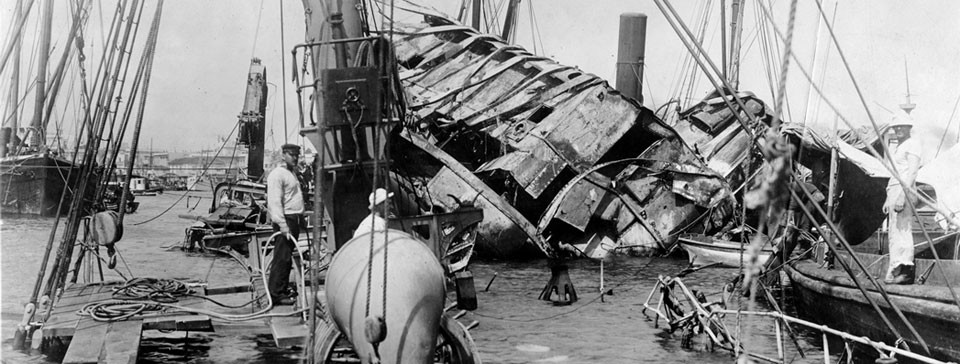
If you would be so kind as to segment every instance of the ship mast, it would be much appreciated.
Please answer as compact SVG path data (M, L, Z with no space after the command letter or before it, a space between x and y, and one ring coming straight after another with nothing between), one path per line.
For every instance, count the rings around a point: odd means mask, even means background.
M3 137L0 140L0 157L5 157L10 151L7 149L8 141L14 150L18 143L16 142L18 133L19 86L20 60L22 45L20 36L15 36L10 40L13 42L12 47L12 66L10 78L11 82L8 100L9 114L5 120L9 120L9 129L4 125ZM14 14L16 24L22 22L23 12L23 0L18 0L16 6ZM8 129L10 134L6 135Z
M906 59L904 59L905 72L906 86L906 102L899 105L902 110L909 114L910 114L913 109L915 109L916 105L912 103L910 97L911 95L909 85L909 76L908 72Z
M45 0L42 17L41 35L39 53L38 57L39 59L36 84L35 89L36 94L35 109L34 115L31 126L32 132L29 145L32 147L39 147L45 143L46 139L43 118L46 92L46 76L48 65L48 55L50 47L53 9L53 0Z
M744 7L741 0L732 0L731 5L731 21L730 25L731 29L729 42L730 46L729 53L729 69L727 73L727 80L734 89L739 89L740 56L743 12Z

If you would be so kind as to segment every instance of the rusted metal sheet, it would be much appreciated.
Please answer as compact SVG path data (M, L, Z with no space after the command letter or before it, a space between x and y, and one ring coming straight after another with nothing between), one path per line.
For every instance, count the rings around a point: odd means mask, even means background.
M433 201L441 204L451 211L459 206L458 200L463 201L467 200L472 201L476 207L483 209L484 220L480 223L475 251L481 256L509 256L515 253L529 251L534 247L546 255L554 255L553 248L540 239L536 232L536 228L528 221L501 196L495 192L454 159L419 135L407 133L403 137L425 152L438 160L443 166L428 183L427 188Z
M562 243L594 256L615 252L643 254L669 249L678 230L692 225L723 200L731 189L724 178L734 174L750 154L754 129L744 130L720 97L710 97L686 111L673 129L632 99L623 96L598 77L527 52L521 48L443 19L431 18L432 26L399 27L396 44L401 76L412 118L406 125L432 148L431 155L443 155L441 166L430 168L429 194L446 206L472 192L485 213L477 246L478 253L501 258L525 258L516 255L525 243L548 255ZM763 112L763 104L750 97L742 117Z

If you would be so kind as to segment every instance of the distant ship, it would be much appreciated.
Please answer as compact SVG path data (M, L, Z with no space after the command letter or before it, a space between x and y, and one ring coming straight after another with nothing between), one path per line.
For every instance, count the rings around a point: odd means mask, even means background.
M45 153L8 156L0 159L0 185L2 189L2 214L24 214L46 216L53 216L57 214L59 205L64 212L73 198L73 191L66 187L77 184L80 175L79 166L61 157ZM62 193L66 193L64 204L60 204Z

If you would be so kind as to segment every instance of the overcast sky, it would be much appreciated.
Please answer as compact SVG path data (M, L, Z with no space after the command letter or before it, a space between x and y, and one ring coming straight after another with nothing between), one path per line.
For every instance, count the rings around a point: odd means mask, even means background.
M267 116L267 148L274 148L283 142L284 117L281 87L287 82L287 123L290 136L296 134L298 114L292 83L281 79L281 53L287 54L286 65L290 68L289 49L304 39L303 8L299 0L210 0L198 1L168 0L165 5L141 143L153 143L155 149L179 150L217 147L219 138L229 134L242 107L247 70L251 56L261 58L268 69L270 88ZM906 86L904 61L909 65L910 87L922 138L937 145L960 93L960 1L857 0L842 1L835 7L833 0L825 0L824 9L831 15L836 8L834 30L876 121L888 122L890 114L882 109L894 109L905 100ZM538 53L579 68L613 82L619 13L640 12L648 15L644 105L652 108L681 95L677 80L691 69L681 67L686 51L652 0L620 1L522 0L516 42L532 51L535 39ZM818 28L819 18L815 1L799 1L793 50L803 62L799 65L816 75L822 74L823 59L827 59L826 75L821 87L845 118L861 126L869 120L834 47L828 54L829 36L825 27ZM769 104L774 104L757 34L758 20L756 1L749 0L745 13L741 89L755 92ZM801 121L805 113L807 122L830 127L835 119L833 111L822 103L817 114L807 105L808 85L794 61L788 71L789 120ZM711 8L705 41L716 63L720 61L719 1L673 1L682 17L692 27L698 24L696 12ZM100 8L96 5L87 33L89 53L100 53ZM781 32L786 32L789 1L771 2ZM455 16L460 1L434 0L424 4ZM14 1L3 0L2 31L6 42ZM954 144L960 117L955 116L946 145ZM711 88L704 80L690 94L698 99ZM101 6L104 18L112 14L114 3L108 0ZM531 4L539 37L531 35ZM818 66L813 70L813 56L819 34ZM60 17L66 13L66 2L56 2ZM153 7L153 0L144 15L146 25ZM398 1L397 6L414 7L405 1ZM60 28L69 22L58 16ZM37 28L28 25L27 33L34 33ZM286 41L281 45L281 27ZM5 73L3 87L10 83ZM281 24L280 6L285 19Z

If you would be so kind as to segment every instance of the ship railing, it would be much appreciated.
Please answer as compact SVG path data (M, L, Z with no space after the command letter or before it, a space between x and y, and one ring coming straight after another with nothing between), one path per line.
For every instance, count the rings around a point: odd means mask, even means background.
M872 347L877 351L881 358L893 358L898 355L923 363L936 364L957 364L953 362L947 362L932 358L898 347L889 345L883 342L874 340L864 336L857 336L849 333L777 312L769 311L741 311L724 309L715 311L710 315L736 314L769 317L777 319L777 322L783 322L800 325L810 330L821 332L824 363L831 364L828 342L828 335L834 335L841 338L844 342L844 349L848 356L852 351L852 344L856 343ZM778 339L783 340L779 334ZM782 342L779 347L783 347Z

